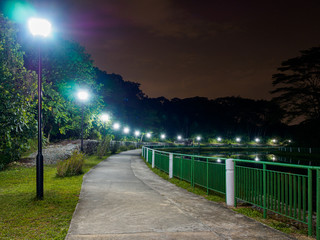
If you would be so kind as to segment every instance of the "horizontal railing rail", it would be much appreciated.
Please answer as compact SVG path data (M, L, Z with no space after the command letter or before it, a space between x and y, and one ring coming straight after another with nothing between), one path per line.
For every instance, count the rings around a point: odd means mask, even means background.
M317 239L320 239L320 167L294 164L258 161L239 159L230 159L169 152L170 151L162 151L153 147L142 147L142 155L148 163L172 176L190 183L192 187L197 186L207 189L208 195L210 191L226 194L226 187L227 181L226 170L226 161L232 160L234 167L234 205L236 206L238 201L246 202L256 206L263 210L263 216L266 218L268 214L275 213L308 225L308 234L311 236L315 227Z

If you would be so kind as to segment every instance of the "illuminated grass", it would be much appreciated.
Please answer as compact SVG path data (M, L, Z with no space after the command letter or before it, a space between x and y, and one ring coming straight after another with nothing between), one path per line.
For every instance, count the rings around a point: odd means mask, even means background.
M62 178L56 177L56 165L44 166L44 200L40 201L35 199L36 193L36 171L35 167L14 166L0 173L0 239L65 239L73 213L79 198L83 175ZM84 173L88 172L95 165L103 160L95 156L90 156L85 158Z

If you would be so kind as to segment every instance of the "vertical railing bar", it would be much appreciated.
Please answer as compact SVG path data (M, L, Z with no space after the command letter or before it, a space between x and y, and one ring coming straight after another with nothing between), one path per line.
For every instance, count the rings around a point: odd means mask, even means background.
M301 176L298 176L298 220L301 220L301 200L302 196L300 195L302 195L301 188Z
M308 235L311 236L312 236L312 170L310 169L308 169Z
M293 176L293 186L294 202L293 208L294 212L294 216L293 216L296 220L297 216L297 212L296 210L297 204L297 194L300 194L298 193L297 192L297 185L296 187L297 176Z
M303 177L303 221L306 222L306 210L307 200L306 195L307 191L306 186L306 177Z
M291 174L288 175L289 185L289 207L288 205L289 211L289 215L291 218L292 214L292 178Z
M207 195L209 195L209 162L207 157L206 159L206 171L207 169L206 177L206 181L207 191Z
M266 218L267 218L267 181L266 168L266 164L263 164L263 217Z

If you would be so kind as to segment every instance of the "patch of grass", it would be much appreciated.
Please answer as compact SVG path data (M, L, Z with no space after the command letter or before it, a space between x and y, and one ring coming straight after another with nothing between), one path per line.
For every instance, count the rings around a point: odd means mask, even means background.
M233 210L244 215L254 219L271 227L280 231L288 234L292 234L296 235L295 237L299 238L299 235L303 235L307 236L308 232L306 225L300 224L298 224L295 226L289 222L292 220L290 220L280 216L278 216L279 220L272 218L268 215L266 219L263 218L263 214L262 212L252 208L253 207L240 207L236 208L233 208Z
M172 178L170 179L168 174L156 168L152 168L151 164L150 164L146 162L147 166L156 174L169 182L174 184L179 187L187 190L188 191L204 197L205 198L211 201L220 202L225 202L225 198L224 195L220 194L210 191L210 193L208 196L205 189L197 187L198 186L193 187L190 183L176 178Z
M0 239L64 239L67 233L72 216L79 198L83 175L74 176L65 178L56 177L56 165L46 165L44 168L44 200L39 200L35 199L36 193L36 167L12 166L6 170L0 172ZM83 168L84 173L88 172L95 165L103 160L95 156L86 156Z

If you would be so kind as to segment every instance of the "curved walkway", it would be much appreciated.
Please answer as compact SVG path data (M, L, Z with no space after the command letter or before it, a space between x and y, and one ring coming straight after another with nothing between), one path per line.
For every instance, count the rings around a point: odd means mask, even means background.
M79 202L74 213L66 240L81 239L128 239L133 240L156 239L260 239L293 239L286 235L235 212L221 205L210 201L181 189L159 177L150 171L140 156L142 150L133 150L114 155L99 164L84 176Z

